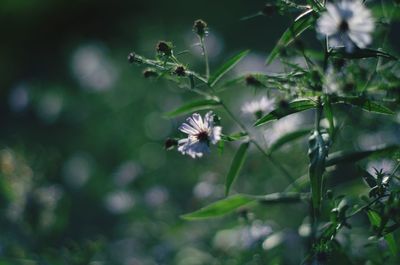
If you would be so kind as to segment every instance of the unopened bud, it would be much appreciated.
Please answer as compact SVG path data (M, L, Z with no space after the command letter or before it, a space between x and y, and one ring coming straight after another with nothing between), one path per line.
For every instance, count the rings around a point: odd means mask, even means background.
M156 70L152 68L148 68L143 71L143 76L146 78L150 78L159 76L158 75L158 74Z
M247 86L254 86L256 87L261 86L261 82L254 77L254 76L250 74L245 77L245 82Z
M182 77L186 75L186 71L184 66L177 66L174 71L174 74L178 76Z
M279 108L284 109L288 109L289 107L289 102L287 100L283 99L279 101Z
M178 141L175 139L171 138L167 138L164 144L164 146L166 150L170 150L177 146L178 145Z
M133 52L129 53L129 54L127 58L129 63L134 63L134 62L138 63L142 63L142 59L139 57Z
M157 53L167 56L171 56L172 54L172 44L169 42L163 41L159 41L157 44L156 49Z
M275 13L277 9L275 5L274 4L266 3L264 7L261 12L262 12L262 14L266 16L270 16L274 14Z
M207 33L207 23L204 21L200 19L199 19L194 22L193 31L198 35L201 37L204 37Z

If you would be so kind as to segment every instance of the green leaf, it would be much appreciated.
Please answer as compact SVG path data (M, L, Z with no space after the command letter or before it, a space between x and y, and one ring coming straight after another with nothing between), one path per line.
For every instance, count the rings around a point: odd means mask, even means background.
M311 130L312 129L303 129L295 131L286 134L277 139L277 140L270 145L268 152L271 153L277 150L287 143L298 139L309 134Z
M370 188L372 188L378 185L377 184L376 178L373 177L370 173L365 170L358 169L362 172L362 176L364 180Z
M368 111L383 114L393 115L394 113L393 111L384 106L365 98L361 97L332 97L333 102L336 103L343 103L352 105L360 107L365 110Z
M331 103L329 97L324 97L324 103L323 107L325 116L327 119L329 123L329 129L328 131L331 138L333 138L335 129L333 112L332 109Z
M178 108L172 111L165 114L166 117L170 118L190 113L197 111L202 110L212 109L218 106L220 106L220 102L219 100L211 99L205 99L203 100L193 101Z
M208 81L208 85L211 87L214 87L217 82L229 71L238 63L240 62L240 60L244 58L249 52L249 50L244 50L246 51L243 51L231 58L223 65L210 77Z
M213 203L209 205L194 212L180 216L186 220L198 220L218 217L222 216L226 214L230 213L238 208L256 200L257 199L245 195L238 194L231 196Z
M279 193L274 193L262 196L251 196L254 198L260 203L265 204L287 203L294 203L309 199L309 195L295 192L283 192Z
M249 142L245 142L247 143L242 143L239 148L235 155L233 160L229 171L226 178L225 187L225 195L226 197L229 193L230 188L232 184L238 175L244 163L247 152L249 146Z
M318 215L320 209L322 194L323 175L325 171L325 161L328 151L326 147L325 143L319 131L315 130L309 139L309 152L308 150L310 162L309 169L309 173L312 195L312 202L315 214Z
M231 142L246 139L248 135L246 132L240 132L229 135L221 135L221 139L222 141Z
M390 251L392 255L392 256L396 257L397 256L399 252L398 249L393 233L388 233L390 234L386 234L384 237L385 240L388 245Z
M378 213L375 212L371 210L370 209L367 213L369 219L372 225L376 227L379 227L381 223L381 218Z
M335 165L341 163L353 163L368 157L372 155L375 155L380 154L380 155L388 153L397 151L400 147L396 145L389 145L391 146L376 147L370 150L358 151L340 151L333 153L329 154L328 158L326 159L325 166L327 167Z
M271 52L268 58L266 63L269 64L277 57L279 53L282 48L287 46L292 43L295 39L297 37L302 34L305 30L311 27L315 20L314 15L314 11L310 9L306 11L297 17L293 23L283 34L274 48Z
M299 112L310 109L316 107L316 102L312 100L308 99L299 99L289 103L288 106L278 108L256 121L257 122L253 125L255 126L259 126L264 124L270 121L284 117L294 113Z
M354 51L350 53L346 52L345 48L338 48L340 49L335 49L331 51L331 56L339 58L352 59L374 58L380 57L391 60L398 60L396 57L388 53L382 51L370 49L357 49Z

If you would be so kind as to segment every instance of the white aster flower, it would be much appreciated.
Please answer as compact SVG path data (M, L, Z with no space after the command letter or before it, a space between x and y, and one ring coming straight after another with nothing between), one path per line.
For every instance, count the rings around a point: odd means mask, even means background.
M328 3L326 5L327 12L323 13L317 22L317 30L319 33L328 37L329 45L331 47L345 47L347 52L352 52L356 46L359 48L364 48L372 42L371 34L374 29L374 21L370 11L364 6L361 0L343 0L334 4Z
M202 157L204 153L209 153L210 149L209 147L210 143L215 144L221 139L221 133L222 127L218 126L214 126L214 115L210 110L205 116L203 121L202 117L198 113L194 113L191 117L187 118L186 123L183 123L179 128L179 130L189 135L187 138L179 140L178 143L178 149L182 154L186 154L194 158L198 157Z
M255 115L261 114L272 111L274 109L275 103L275 99L271 99L264 96L261 99L248 102L243 105L241 109L243 113L249 114L257 114Z

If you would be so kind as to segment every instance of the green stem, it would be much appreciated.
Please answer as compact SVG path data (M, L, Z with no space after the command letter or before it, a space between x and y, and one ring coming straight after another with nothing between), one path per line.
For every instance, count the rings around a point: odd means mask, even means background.
M210 76L210 71L208 55L207 49L205 44L204 37L200 37L199 35L199 38L205 62L205 71L206 79L208 80Z

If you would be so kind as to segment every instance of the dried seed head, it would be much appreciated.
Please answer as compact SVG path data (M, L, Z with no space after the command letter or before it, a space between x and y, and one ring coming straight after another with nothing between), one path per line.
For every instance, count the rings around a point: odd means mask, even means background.
M204 37L207 33L207 23L204 21L200 19L199 19L194 22L193 31L198 35L201 37Z
M148 68L143 71L143 76L146 78L150 78L159 76L158 75L158 74L156 70L152 68Z
M173 73L178 76L181 76L182 77L186 75L186 71L184 66L177 66L174 71Z
M169 42L163 41L159 41L157 44L156 49L157 53L167 56L171 56L172 54L172 44Z

